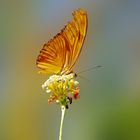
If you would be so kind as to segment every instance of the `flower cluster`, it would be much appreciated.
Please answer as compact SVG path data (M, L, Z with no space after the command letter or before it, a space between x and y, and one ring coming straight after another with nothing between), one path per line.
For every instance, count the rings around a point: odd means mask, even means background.
M49 78L42 86L43 90L44 88L46 89L46 93L50 94L49 95L49 99L48 100L49 104L51 102L55 102L60 104L61 105L65 106L67 109L68 107L69 102L71 104L73 99L77 99L79 96L79 86L78 88L79 82L75 80L75 76L72 72L71 74L65 75L53 75L49 77Z

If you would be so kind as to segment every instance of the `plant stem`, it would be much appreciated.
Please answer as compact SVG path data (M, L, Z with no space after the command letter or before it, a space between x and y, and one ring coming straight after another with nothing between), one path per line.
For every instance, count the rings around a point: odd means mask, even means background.
M62 140L62 137L63 125L65 113L66 108L64 107L66 106L61 106L61 113L62 111L61 118L60 128L59 135L59 140Z

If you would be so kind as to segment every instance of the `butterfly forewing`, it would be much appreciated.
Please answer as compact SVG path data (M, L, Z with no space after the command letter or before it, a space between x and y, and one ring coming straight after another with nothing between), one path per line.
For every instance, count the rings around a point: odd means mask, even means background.
M87 28L87 16L86 11L83 10L83 9L79 9L73 13L74 19L73 17L72 21L67 24L64 29L62 29L60 33L59 33L52 39L45 44L44 45L37 59L37 66L40 68L41 72L46 73L65 74L72 72L73 67L81 51L86 34Z

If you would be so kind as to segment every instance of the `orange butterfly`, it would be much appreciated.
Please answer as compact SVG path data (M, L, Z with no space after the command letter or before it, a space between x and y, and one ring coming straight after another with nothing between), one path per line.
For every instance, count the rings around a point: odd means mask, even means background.
M73 17L72 21L67 24L64 29L62 29L60 33L59 33L52 39L45 43L42 49L41 50L36 62L37 63L37 67L40 68L40 72L43 73L47 73L60 74L60 75L72 73L72 70L74 66L81 51L83 45L87 30L87 25L88 21L87 19L87 15L86 11L82 9L79 9L73 12Z

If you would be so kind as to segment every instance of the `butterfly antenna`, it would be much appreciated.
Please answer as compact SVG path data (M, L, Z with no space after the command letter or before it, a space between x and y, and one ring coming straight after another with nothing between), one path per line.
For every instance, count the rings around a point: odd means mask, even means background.
M80 74L94 69L98 68L102 68L104 66L98 65L95 66L87 69L86 69L77 73L78 74Z
M80 75L78 75L78 77L87 81L88 82L90 82L90 80Z

